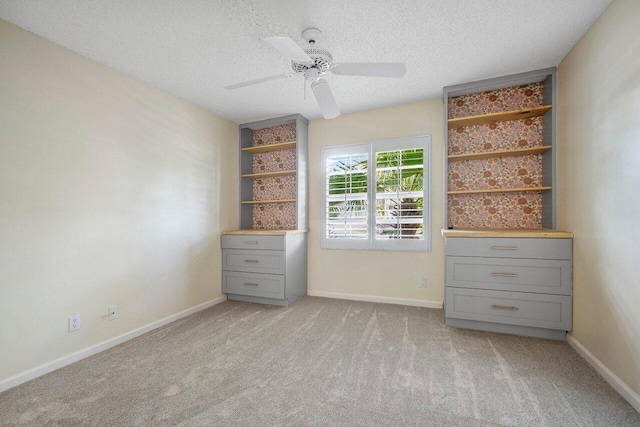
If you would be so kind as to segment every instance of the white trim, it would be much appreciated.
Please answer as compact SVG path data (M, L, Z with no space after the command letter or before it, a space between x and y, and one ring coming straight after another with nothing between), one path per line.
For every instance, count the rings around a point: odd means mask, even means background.
M639 412L640 412L640 395L634 391L616 375L582 344L572 335L567 335L567 342L610 384L613 388Z
M180 312L172 315L99 343L73 353L48 362L0 381L0 393L14 387L41 376L108 349L175 321L223 302L227 300L226 294L216 298Z
M392 304L440 309L443 309L443 302L439 301L434 301L411 299L407 299L391 297L376 296L352 294L328 292L316 291L307 291L308 296L313 296L329 298L350 300Z

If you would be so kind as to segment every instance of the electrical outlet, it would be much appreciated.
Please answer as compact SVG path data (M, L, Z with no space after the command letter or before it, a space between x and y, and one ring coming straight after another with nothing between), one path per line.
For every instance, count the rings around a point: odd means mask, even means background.
M114 320L118 318L119 313L119 309L117 305L115 305L109 307L109 320Z
M68 318L69 322L69 332L72 332L80 329L80 315L73 315Z
M422 277L420 282L419 287L427 287L427 279L426 277Z

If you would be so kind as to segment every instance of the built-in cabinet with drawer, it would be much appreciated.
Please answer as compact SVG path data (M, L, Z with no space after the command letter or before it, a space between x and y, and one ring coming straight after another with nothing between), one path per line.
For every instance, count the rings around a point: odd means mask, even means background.
M445 186L444 190L445 258L445 323L451 326L559 339L563 339L571 326L572 300L572 234L556 230L556 69L551 68L446 87L443 91L446 148L444 158Z
M468 231L444 231L445 240L445 322L450 326L564 340L567 330L571 330L572 303L572 243L571 234L549 230L509 230L484 232ZM514 237L523 234L543 237ZM504 236L500 237L482 237L482 234Z
M306 271L307 242L306 237L308 217L307 196L307 135L308 121L300 114L240 125L239 151L240 157L240 230L224 232L222 238L222 289L227 295L228 299L276 305L287 306L306 295L307 284Z
M302 230L263 230L259 231L237 230L222 233L223 270L222 287L229 299L250 302L263 303L282 306L288 306L306 295L306 233Z

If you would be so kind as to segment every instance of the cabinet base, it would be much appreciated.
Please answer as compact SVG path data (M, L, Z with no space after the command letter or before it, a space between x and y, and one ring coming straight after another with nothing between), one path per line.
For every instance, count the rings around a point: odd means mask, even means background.
M566 331L562 330L556 330L539 328L516 325L511 325L471 320L449 318L445 317L445 325L452 327L470 329L484 331L494 332L540 338L564 341L566 340Z
M278 299L259 297L242 295L234 294L227 294L227 299L229 300L247 302L257 303L264 304L287 307L291 305L304 296L304 295L295 298L283 299Z

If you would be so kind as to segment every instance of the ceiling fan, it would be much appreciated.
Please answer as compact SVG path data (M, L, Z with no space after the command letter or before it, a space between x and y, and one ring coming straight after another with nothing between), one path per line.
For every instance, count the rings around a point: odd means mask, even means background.
M297 45L292 39L285 37L268 37L263 39L269 44L291 60L292 71L272 76L225 86L226 90L231 90L266 82L297 76L304 76L306 80L311 82L311 87L324 118L329 119L337 117L340 113L335 100L326 80L322 76L329 72L338 75L378 77L390 77L399 78L404 76L406 72L406 66L402 63L335 63L330 52L325 49L315 46L321 35L320 29L308 28L301 34L308 43L308 47L304 49Z

